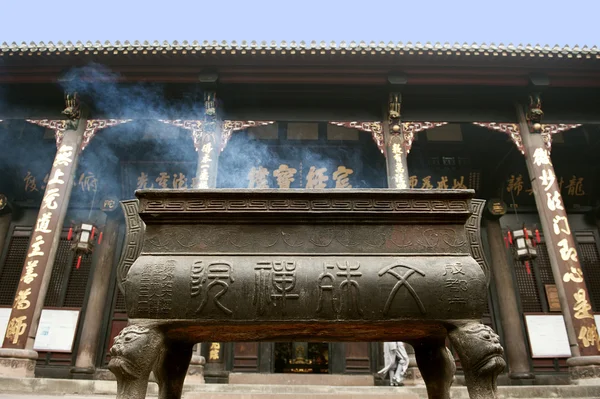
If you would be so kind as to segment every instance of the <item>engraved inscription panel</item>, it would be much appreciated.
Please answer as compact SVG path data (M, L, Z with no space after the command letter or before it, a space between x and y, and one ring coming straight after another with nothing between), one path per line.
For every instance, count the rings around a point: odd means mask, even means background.
M139 285L139 308L141 312L148 314L148 318L156 318L167 317L171 312L173 292L173 284L177 262L174 260L165 260L164 262L154 263L147 263L144 266Z
M129 316L133 318L158 318L232 321L289 320L362 320L369 321L427 317L431 319L447 317L447 310L451 306L455 318L478 317L485 309L486 278L478 264L469 256L339 256L335 255L237 256L233 255L211 256L142 256L131 267L127 280L127 303Z

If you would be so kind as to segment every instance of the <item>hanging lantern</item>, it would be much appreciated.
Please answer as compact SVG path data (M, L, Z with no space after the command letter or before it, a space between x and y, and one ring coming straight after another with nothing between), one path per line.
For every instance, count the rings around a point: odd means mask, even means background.
M82 259L81 253L92 253L95 245L97 244L101 244L102 238L102 232L97 234L98 230L93 224L85 223L80 223L74 227L70 227L67 238L69 241L73 241L71 248L78 256L77 258L76 269L79 269Z
M512 236L513 253L514 253L517 260L522 261L529 261L537 257L537 251L534 243L532 239L534 235L531 230L524 227L523 229L515 230L509 233L509 237ZM537 235L539 236L539 232Z

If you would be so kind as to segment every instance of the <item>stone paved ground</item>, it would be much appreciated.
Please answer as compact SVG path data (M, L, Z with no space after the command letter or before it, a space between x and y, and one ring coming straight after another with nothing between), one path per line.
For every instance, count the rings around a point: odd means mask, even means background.
M0 394L0 399L115 399L115 396L97 395L42 395L20 394ZM293 399L293 395L280 395L286 399ZM546 399L550 397L544 398L526 398L529 399ZM151 399L156 398L155 396L147 396ZM184 399L191 397L185 394ZM577 398L569 398L572 399L579 399ZM556 398L554 395L552 398ZM351 397L354 399L354 396Z
M82 395L84 396L76 395L43 395L35 394L37 395L25 394L0 394L0 399L114 399L114 396L98 395Z

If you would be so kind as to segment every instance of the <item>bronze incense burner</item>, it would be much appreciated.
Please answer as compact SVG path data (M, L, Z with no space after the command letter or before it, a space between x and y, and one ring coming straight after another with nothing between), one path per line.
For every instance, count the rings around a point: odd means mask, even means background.
M401 340L414 346L418 364L431 398L447 398L455 369L454 360L444 344L448 336L460 357L471 398L495 398L496 376L504 369L503 351L495 332L479 322L486 309L488 273L481 246L479 224L484 201L473 200L473 190L381 190L145 190L136 192L137 200L123 203L128 222L126 249L119 267L119 282L124 290L130 324L116 338L109 367L118 378L119 398L144 398L150 370L155 372L162 398L179 398L194 344L203 341L272 341L285 340L324 341L368 341Z

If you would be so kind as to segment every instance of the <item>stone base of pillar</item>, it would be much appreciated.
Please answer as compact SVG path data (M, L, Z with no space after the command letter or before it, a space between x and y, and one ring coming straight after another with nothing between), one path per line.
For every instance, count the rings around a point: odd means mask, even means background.
M33 378L35 375L35 371L36 361L38 357L38 353L36 351L23 349L6 349L0 348L0 377L29 378Z
M94 379L96 370L95 367L81 368L83 367L73 367L70 371L72 379L77 379L90 380Z
M567 359L567 365L569 368L569 373L571 384L578 385L600 385L600 356L582 356L580 357L575 357Z
M205 357L197 355L193 355L193 356L190 362L185 380L185 384L205 384L204 371Z
M533 373L529 372L510 372L508 375L511 380L528 380L523 382L531 382L533 385L533 380L535 380L535 376Z

